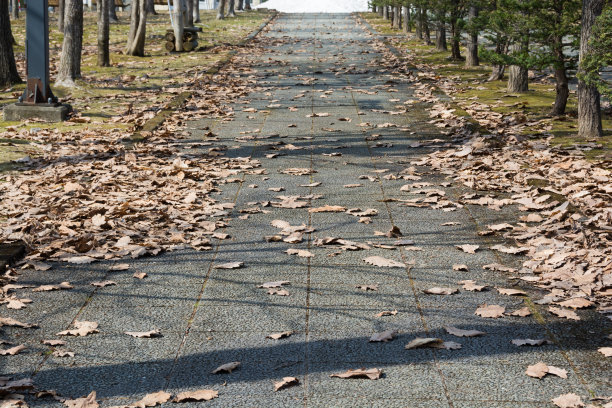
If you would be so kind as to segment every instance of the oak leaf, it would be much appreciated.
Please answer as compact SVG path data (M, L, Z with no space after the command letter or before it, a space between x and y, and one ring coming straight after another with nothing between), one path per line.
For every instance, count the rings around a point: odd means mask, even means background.
M438 295L450 295L454 294L459 293L459 290L455 288L439 287L428 288L422 291L427 294Z
M501 294L511 296L522 295L526 295L526 292L522 290L507 288L497 288L497 291Z
M390 329L382 332L376 333L371 336L369 340L369 342L387 342L391 340L396 336L397 332L396 330Z
M424 347L434 347L436 348L445 342L441 339L437 338L416 338L405 345L405 349L412 349Z
M104 280L106 281L102 281L92 282L91 285L97 287L102 287L116 285L118 284L114 281L108 280Z
M475 254L475 251L479 249L481 247L478 245L465 244L461 245L455 245L456 247L457 248L469 254Z
M290 255L296 255L300 257L302 257L309 258L314 256L314 254L309 251L305 250L291 248L287 250L286 253Z
M241 363L237 361L233 362L232 362L224 364L218 367L214 370L213 369L212 374L225 373L230 373L241 365Z
M511 343L517 346L526 346L524 345L533 346L538 346L549 343L548 340L542 339L512 339Z
M333 212L344 212L346 211L346 207L339 206L325 205L325 206L314 208L307 210L311 213Z
M34 292L41 292L45 291L64 290L71 289L74 287L68 282L61 282L60 284L42 285L32 290Z
M150 331L142 332L123 332L127 335L137 338L147 338L162 337L161 333L159 329L155 329Z
M160 392L151 393L146 395L140 400L133 403L128 406L130 408L139 408L154 407L158 405L158 404L162 404L166 402L171 398L171 394L164 391L158 391Z
M585 406L580 397L573 393L568 393L552 399L552 401L557 407L562 408L581 408Z
M568 319L573 320L581 320L579 316L573 311L565 309L558 308L550 306L548 310L549 310L549 312L559 317Z
M376 317L391 316L397 315L398 311L396 310L392 310L394 311L383 311L376 314Z
M492 305L482 304L475 312L475 314L485 318L497 318L502 317L505 311L505 307L497 305Z
M373 380L379 379L383 373L381 369L375 368L367 369L361 368L359 369L350 369L343 373L331 374L330 377L334 377L346 379L351 378L367 378Z
M292 331L283 331L285 332L275 333L271 334L266 336L266 338L277 340L291 336L294 332Z
M98 323L89 321L75 321L74 325L76 329L71 329L67 330L57 333L57 335L78 336L85 336L90 334L98 333Z
M275 392L288 387L299 384L299 380L295 377L283 377L282 381L274 382L274 390Z
M11 355L15 355L26 349L25 345L22 344L8 349L2 350L0 350L0 355L4 356Z
M96 392L92 391L88 396L72 400L68 400L64 401L64 405L69 408L98 408L99 406L96 400Z
M487 333L485 332L480 331L476 330L467 330L461 329L451 326L446 326L445 329L449 334L459 337L474 337L484 335Z
M235 269L240 268L245 264L242 262L230 262L226 263L220 264L214 266L215 269Z
M181 402L196 401L206 401L211 400L218 397L218 392L213 390L198 390L194 391L181 392L171 401L179 403Z
M382 267L398 267L403 268L407 266L403 263L378 256L372 256L364 259L364 263L365 262L372 265Z
M266 282L261 285L257 286L259 288L279 288L285 285L289 285L290 283L290 281L275 281L271 282Z

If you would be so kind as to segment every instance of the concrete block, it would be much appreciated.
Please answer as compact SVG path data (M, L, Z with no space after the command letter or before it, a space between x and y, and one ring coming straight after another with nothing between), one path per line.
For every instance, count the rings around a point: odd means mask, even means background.
M4 121L18 121L35 118L41 119L48 122L58 122L66 120L68 114L72 109L70 105L64 104L55 106L49 105L10 104L4 107Z

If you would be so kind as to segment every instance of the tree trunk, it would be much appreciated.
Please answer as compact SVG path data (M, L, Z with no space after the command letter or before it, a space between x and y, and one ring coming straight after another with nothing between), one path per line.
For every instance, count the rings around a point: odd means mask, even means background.
M389 13L388 6L383 6L383 18L387 20L388 18L389 20Z
M377 11L377 6L373 4L371 4L373 14L374 13L378 12Z
M19 7L18 0L11 0L11 6L12 18L14 19L18 19L19 17Z
M528 91L528 69L524 67L516 65L511 65L509 68L509 75L508 84L507 88L509 93L520 93ZM510 46L510 52L526 52L525 45L524 43L515 43Z
M383 11L384 6L378 6L377 10L377 14L378 13L380 17L383 17L384 9Z
M188 27L193 27L194 25L193 10L193 0L186 0L186 19L185 26Z
M64 31L64 27L65 7L65 0L59 0L58 3L57 13L58 17L58 29L61 33L62 32Z
M112 23L118 23L119 21L116 12L116 7L114 3L115 2L111 0L111 4L109 8L109 21ZM133 8L134 4L134 2L132 5Z
M504 65L493 65L492 72L487 80L488 82L495 81L503 79L506 66ZM500 54L507 54L508 50L507 39L503 38L501 34L497 34L496 42L495 53Z
M458 22L456 17L451 15L451 59L457 61L464 60L460 53L460 42L459 44L460 37L460 33L458 27Z
M235 0L228 0L229 4L228 11L228 17L234 17L236 16L235 11Z
M173 0L173 11L172 9L173 17L173 21L174 27L173 27L175 39L175 51L179 52L183 52L183 37L185 24L184 11L184 0Z
M245 4L244 9L248 11L249 10L251 10L251 0L245 0Z
M62 86L71 87L75 86L74 80L81 77L81 61L82 49L83 27L83 0L66 0L66 8L64 36L56 84Z
M445 25L443 21L439 21L436 25L436 49L439 51L446 51L448 50L446 38L446 30Z
M110 4L112 0L97 0L98 26L98 34L97 38L98 48L98 61L97 59L98 66L110 66L109 43L109 12Z
M156 15L159 14L155 11L155 7L154 0L146 0L146 12L152 15Z
M193 5L193 10L192 15L193 13L193 19L194 23L199 23L201 22L199 4L200 0L191 0L194 2Z
M146 33L146 17L147 17L145 4L145 0L132 0L130 27L128 37L128 41L125 54L135 56L144 56L144 52Z
M18 73L14 56L12 40L12 35L9 11L8 2L0 2L0 87L4 87L11 84L21 82L21 79Z
M578 86L578 136L587 138L598 137L603 135L600 99L600 94L596 87L588 85L579 79ZM592 28L596 18L602 13L603 7L606 2L605 0L582 0L582 7L581 29L580 42L580 51L579 62L592 50L588 43L591 36Z
M216 20L220 20L225 18L225 12L226 0L220 0L219 2L217 14Z
M466 66L471 67L479 65L478 44L478 35L479 33L477 29L473 27L474 21L478 16L478 9L474 6L470 6L468 14L472 27L470 31L467 43Z
M431 35L428 18L427 9L423 9L421 18L422 20L423 33L425 42L427 45L431 45L432 43L431 39Z
M394 6L393 9L393 28L396 29L400 29L401 27L401 14L400 9L398 6Z
M243 5L244 1L242 0L238 0L238 1L237 5L236 10L241 11L244 9Z
M404 21L403 28L406 33L409 33L411 30L411 26L410 28L411 23L410 18L411 18L410 11L410 6L408 3L403 7L404 17Z

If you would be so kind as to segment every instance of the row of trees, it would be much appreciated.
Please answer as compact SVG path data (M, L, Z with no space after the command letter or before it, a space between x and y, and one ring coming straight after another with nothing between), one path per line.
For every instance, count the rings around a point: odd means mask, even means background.
M601 68L612 64L612 0L606 0L371 0L373 10L388 20L396 28L411 32L414 27L416 37L433 46L432 32L435 32L435 47L439 50L450 50L450 59L457 61L465 61L466 66L477 66L483 60L492 64L492 70L489 80L501 80L508 66L508 91L513 93L529 91L528 69L551 69L554 73L556 88L556 96L552 111L553 115L565 115L569 91L569 81L575 72L578 77L578 100L579 134L586 137L602 136L600 92L610 95L610 87L599 75ZM461 53L461 43L465 43L465 58Z
M83 35L83 17L84 9L83 0L59 0L55 11L58 17L58 28L64 35L56 83L63 86L74 86L74 80L81 76L81 62ZM0 87L21 82L16 66L13 48L15 42L12 34L10 17L19 18L19 7L18 0L0 1ZM130 26L125 53L134 56L144 56L147 15L155 13L154 0L131 0ZM96 0L97 12L97 24L98 66L110 66L109 38L110 23L117 21L115 0ZM173 7L173 26L175 33L177 51L183 51L182 33L185 27L192 27L195 23L200 22L199 0L170 0ZM217 15L218 19L235 16L235 10L251 10L251 0L221 0Z

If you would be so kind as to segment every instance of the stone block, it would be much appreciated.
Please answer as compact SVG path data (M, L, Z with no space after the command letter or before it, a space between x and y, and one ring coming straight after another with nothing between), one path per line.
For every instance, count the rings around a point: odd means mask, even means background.
M72 109L70 105L62 104L55 106L47 105L10 104L4 107L4 121L19 121L36 118L49 122L58 122L66 120L68 114Z

